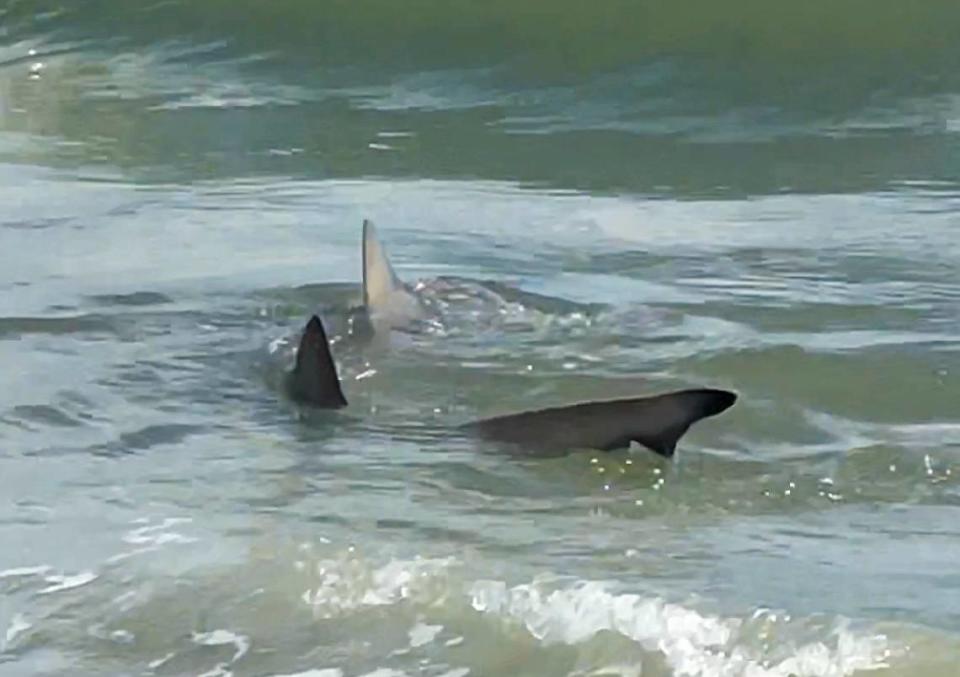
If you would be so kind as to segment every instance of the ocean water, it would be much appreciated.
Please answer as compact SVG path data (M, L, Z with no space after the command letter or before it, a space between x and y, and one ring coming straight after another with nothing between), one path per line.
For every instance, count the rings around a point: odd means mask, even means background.
M368 0L3 0L0 4L0 675L296 675L318 677L590 675L705 677L960 676L960 28L960 6L953 0L872 0L627 2ZM453 423L507 411L689 386L729 387L741 395L735 408L690 430L672 463L639 448L615 455L581 451L550 460L510 458L444 432ZM361 222L373 218L400 277L440 296L448 312L427 332L394 332L386 343L333 345L351 407L336 414L299 409L278 390L270 350L296 334L317 307L332 317L359 295Z

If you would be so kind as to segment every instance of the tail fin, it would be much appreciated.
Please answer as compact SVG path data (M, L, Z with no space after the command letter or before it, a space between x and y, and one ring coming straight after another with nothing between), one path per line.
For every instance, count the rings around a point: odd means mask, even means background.
M363 224L363 245L362 249L363 267L363 303L369 309L373 310L387 306L393 294L403 288L403 284L396 275L377 236L376 229L370 220L364 219Z
M302 335L296 357L296 364L290 375L289 382L291 394L294 398L323 408L338 408L346 406L347 402L343 394L324 326L318 316L313 315L307 324Z
M732 406L737 401L737 394L728 391L709 389L691 389L667 394L651 399L652 410L645 409L642 413L643 418L657 420L657 425L652 426L648 424L638 426L638 431L631 437L637 442L668 459L674 455L678 441L694 423L705 418L720 414Z
M396 275L377 236L375 227L371 221L363 220L363 304L373 325L377 330L404 327L424 317L426 312L420 300Z

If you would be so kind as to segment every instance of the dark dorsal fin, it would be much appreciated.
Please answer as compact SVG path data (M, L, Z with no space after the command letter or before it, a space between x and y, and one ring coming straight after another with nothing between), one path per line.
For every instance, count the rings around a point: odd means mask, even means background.
M324 326L318 316L313 315L307 324L302 335L296 357L296 365L290 376L290 390L294 398L323 408L337 408L346 406L347 402L343 394Z

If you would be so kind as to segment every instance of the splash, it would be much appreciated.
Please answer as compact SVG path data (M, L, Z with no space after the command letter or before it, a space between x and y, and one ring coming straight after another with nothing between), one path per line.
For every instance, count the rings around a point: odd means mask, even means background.
M762 626L781 626L788 621L759 611L749 623L741 619L706 616L682 606L633 594L612 594L602 584L594 582L578 583L572 587L545 592L535 585L521 585L510 588L500 581L478 581L471 588L472 605L478 611L519 622L534 636L545 644L577 644L587 641L601 631L612 631L638 642L646 650L661 653L678 677L844 677L858 671L885 667L890 652L885 636L856 636L841 621L831 631L829 637L799 646L788 656L780 658L781 650L775 647L792 646L791 642L756 642L756 638L767 639L772 629L768 627L758 628L756 621L766 621Z
M613 632L638 644L644 652L661 656L677 677L846 677L859 671L885 668L894 651L886 636L853 630L847 620L838 617L827 627L804 618L794 618L762 609L747 617L712 615L655 597L612 591L605 582L581 581L551 588L540 582L511 586L499 580L478 580L461 585L453 576L454 559L392 560L378 568L360 559L345 558L317 563L318 584L302 596L319 617L330 618L350 614L366 607L413 603L425 608L456 607L463 603L483 617L520 626L543 646L586 644L602 632ZM408 634L413 648L433 642L444 627L421 616ZM604 666L604 673L635 674L640 665Z
M317 585L304 592L302 599L313 607L315 615L322 618L330 618L362 607L391 605L403 600L429 597L437 584L454 562L451 558L437 559L393 560L379 568L372 569L363 560L349 558L338 560L325 560L316 564Z

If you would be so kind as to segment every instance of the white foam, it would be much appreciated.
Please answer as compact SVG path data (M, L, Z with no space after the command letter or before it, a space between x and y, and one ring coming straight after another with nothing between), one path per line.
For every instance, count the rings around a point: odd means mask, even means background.
M883 667L888 651L885 638L856 636L842 625L834 629L829 640L799 646L790 657L778 660L751 647L749 642L740 642L744 622L740 619L705 616L682 606L633 594L612 594L601 583L581 583L569 588L545 592L532 585L521 585L511 588L498 581L478 581L471 587L472 606L480 612L510 618L522 623L531 634L545 644L574 644L586 641L602 630L614 631L637 642L646 650L660 652L677 677L843 677L858 671Z
M170 527L179 524L192 523L192 518L166 518L161 523L137 528L126 533L123 537L124 542L139 545L160 545L171 542L186 543L197 541L196 539L184 536L178 533L164 531Z
M237 634L231 631L222 629L217 629L212 631L204 633L194 633L193 638L194 643L205 646L211 646L234 645L236 650L231 662L232 663L237 661L249 651L250 645L250 641L246 636Z
M232 659L226 663L219 663L212 669L197 676L200 677L232 677L233 673L229 668L247 653L250 647L250 642L248 637L223 629L218 629L205 633L194 633L192 639L196 644L204 646L216 646L233 645L236 649Z
M127 630L119 629L109 633L109 638L113 641L125 644L132 644L136 638L135 634Z
M121 552L106 559L105 563L110 564L114 564L119 562L136 556L142 554L155 551L158 547L152 545Z
M617 677L642 677L642 667L639 665L614 664L601 667L586 673L572 673L575 674L584 674L588 676Z
M131 523L147 525L129 531L123 535L122 540L127 543L139 546L130 550L118 553L106 559L106 563L113 564L135 556L154 551L165 545L172 544L188 544L198 542L197 538L186 536L175 531L167 531L170 527L179 524L192 523L192 518L166 518L160 523L151 525L148 518L137 518Z
M52 584L38 591L38 594L48 594L80 587L89 583L97 579L98 575L90 571L86 571L73 575L51 575L45 577L45 582Z
M803 621L761 610L746 618L711 615L654 597L612 592L605 583L587 581L549 589L543 581L510 587L502 581L479 580L463 591L474 610L498 619L518 622L543 645L560 644L574 645L586 642L602 631L612 631L639 644L645 652L660 654L676 677L846 677L859 671L882 668L891 652L886 637L853 632L842 618L815 639L791 640L810 634ZM450 559L392 560L378 569L353 555L344 559L321 561L316 568L319 583L302 597L322 617L330 618L362 608L409 602L428 605L461 593L451 590ZM435 641L443 627L420 621L410 631L410 649ZM634 677L640 665L618 664L593 668L582 674L613 674ZM386 667L363 677L382 677L399 674ZM783 637L771 642L771 632Z
M148 667L153 670L160 667L176 656L176 652L169 652L160 658L149 662Z
M272 340L268 345L268 352L272 355L278 353L280 350L288 347L289 343L288 339L285 337L279 337Z
M13 568L1 571L0 572L0 579L16 577L20 577L37 575L41 575L46 573L52 569L52 567L48 565L40 565L38 566Z
M319 563L316 569L319 579L316 587L305 591L302 598L313 607L316 614L321 617L331 617L346 611L368 606L386 606L417 595L429 585L430 581L447 570L453 564L453 559L431 559L393 560L381 567L371 571L363 562L352 559L342 560L326 560Z
M2 647L4 650L21 634L32 627L32 623L28 622L23 614L18 613L13 616L7 629L5 635L4 643Z
M409 631L410 643L410 648L416 648L434 641L437 636L443 629L443 625L430 625L419 622Z
M329 669L313 669L302 672L270 675L270 677L343 677L343 673L341 669L331 668Z

